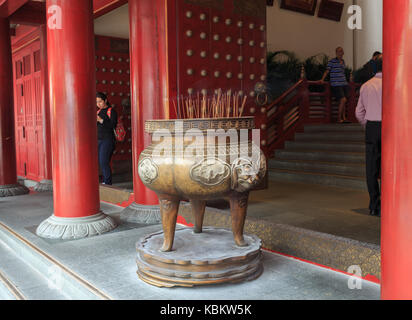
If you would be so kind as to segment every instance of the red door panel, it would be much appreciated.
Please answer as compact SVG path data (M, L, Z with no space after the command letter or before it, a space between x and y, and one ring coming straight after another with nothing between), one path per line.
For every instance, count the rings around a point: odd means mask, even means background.
M43 115L41 107L41 84L39 58L40 43L37 41L19 52L13 57L15 73L14 72L15 84L15 114L17 166L18 176L33 180L39 181L43 179L44 175L43 133Z

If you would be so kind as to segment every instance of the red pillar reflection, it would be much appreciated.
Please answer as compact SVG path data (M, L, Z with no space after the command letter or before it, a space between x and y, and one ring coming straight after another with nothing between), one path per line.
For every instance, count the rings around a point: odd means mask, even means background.
M384 48L383 93L382 166L382 229L381 234L382 266L381 293L383 299L412 299L412 159L412 91L410 87L412 80L412 0L395 1L391 0L384 0Z
M159 203L156 194L144 186L139 177L137 170L138 159L140 154L151 141L149 135L144 132L144 128L145 120L152 119L164 119L169 117L169 107L167 99L168 94L167 67L167 46L166 25L167 1L161 0L129 0L130 38L131 84L132 124L133 146L133 169L135 202L142 205L155 205Z
M0 186L17 184L16 161L15 141L14 122L13 93L12 56L11 55L10 30L10 24L7 18L0 18Z
M54 215L58 217L84 217L96 214L100 211L98 178L97 137L95 103L95 60L93 15L92 0L47 0L48 22L47 34L51 123L53 162Z

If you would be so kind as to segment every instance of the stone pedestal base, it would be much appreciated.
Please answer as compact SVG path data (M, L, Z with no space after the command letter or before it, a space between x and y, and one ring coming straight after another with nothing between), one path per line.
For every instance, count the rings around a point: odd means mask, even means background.
M249 245L245 247L239 247L235 244L232 232L226 229L204 228L203 233L195 234L191 228L176 230L173 251L169 252L160 252L163 241L163 232L153 233L140 240L137 244L137 274L144 281L152 285L160 287L173 287L177 286L190 287L198 285L207 285L238 282L255 279L260 276L263 270L261 248L261 240L253 235L244 235L245 240Z
M141 205L134 202L123 210L120 215L120 220L127 222L145 224L157 224L161 223L161 215L159 206L151 206Z
M23 185L19 184L14 184L10 185L4 185L0 186L0 197L6 197L22 195L27 194L31 191L28 188Z
M39 225L36 231L37 235L44 238L65 240L70 239L78 239L98 235L112 230L117 227L117 223L110 217L101 212L90 217L72 218L67 218L57 217L53 215Z
M39 192L52 192L53 190L53 181L51 180L42 180L34 187L34 191Z

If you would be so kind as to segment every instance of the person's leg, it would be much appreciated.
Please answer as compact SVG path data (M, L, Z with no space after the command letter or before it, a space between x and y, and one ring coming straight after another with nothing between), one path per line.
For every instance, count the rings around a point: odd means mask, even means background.
M334 88L332 85L331 89L332 93L336 100L339 104L338 111L338 120L337 118L338 123L342 123L343 121L341 110L342 109L341 104L342 106L342 98L344 98L342 87L335 86Z
M378 180L380 176L381 178L381 124L378 124L378 128L377 137L378 138L377 143L378 154L377 157L377 162L378 174L377 172ZM378 201L377 199L379 213L380 213L381 207L381 184L377 186L379 186L379 190Z
M104 158L103 151L103 142L102 140L98 140L98 160L100 168L102 172L103 175L103 156ZM100 176L99 179L100 181Z
M101 155L100 157L101 161L100 163L103 175L103 183L109 185L113 184L112 183L112 177L110 165L110 159L113 152L113 142L110 140L104 140L102 142Z
M345 119L345 109L346 101L347 101L345 97L340 100L339 109L339 122L343 122Z
M346 106L347 102L349 98L350 91L348 86L344 86L343 89L344 101L342 109L343 109L342 112L343 118L342 116L343 121L347 121Z
M339 87L340 96L339 109L339 118L340 122L342 122L346 120L346 102L347 104L346 88L344 87Z
M378 141L378 132L376 124L368 122L366 126L366 137L365 141L366 143L366 170L367 182L368 190L370 198L369 208L371 212L380 209L380 203L379 199L380 191L378 180L379 174L379 165L380 159Z
M112 185L112 172L111 167L112 161L112 157L115 150L115 143L116 142L112 141L109 157L108 163L109 173L108 184Z

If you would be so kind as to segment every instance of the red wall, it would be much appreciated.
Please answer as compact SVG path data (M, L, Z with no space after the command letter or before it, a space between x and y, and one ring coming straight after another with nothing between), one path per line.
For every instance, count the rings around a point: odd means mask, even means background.
M40 46L40 33L38 28L23 26L16 29L16 36L12 38L14 82L14 97L16 129L16 150L17 172L18 176L37 181L45 180L45 153L43 149L44 140L42 123L44 115L41 108L41 102L40 67L38 57ZM123 119L127 134L124 143L118 143L112 160L117 161L131 162L131 129L130 114L123 114L122 100L130 98L130 83L128 39L116 39L108 37L96 36L96 89L106 93L111 104ZM128 165L122 167L128 168Z
M189 95L189 88L194 95L206 88L208 95L213 95L216 89L221 89L225 92L230 89L232 93L242 91L248 98L243 116L255 116L256 128L266 129L260 125L266 125L266 109L257 102L256 84L261 83L266 85L267 68L266 59L267 52L266 35L266 0L176 0L170 1L168 6L169 68L170 78L169 82L171 99ZM261 140L267 140L266 130L260 130ZM260 95L258 99L264 103L265 95ZM171 114L174 107L170 106Z

